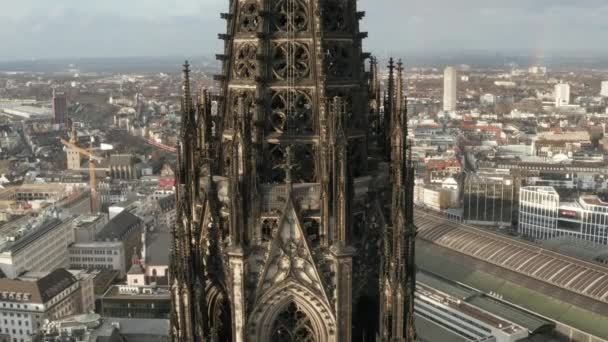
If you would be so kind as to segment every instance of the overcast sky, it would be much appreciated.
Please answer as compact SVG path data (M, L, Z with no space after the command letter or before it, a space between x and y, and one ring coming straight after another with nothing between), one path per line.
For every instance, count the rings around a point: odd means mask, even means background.
M368 11L362 28L368 31L370 38L365 41L365 49L381 55L391 52L421 54L434 52L457 53L474 51L503 52L515 51L538 55L556 51L608 52L608 0L358 0L360 9ZM143 56L205 56L220 52L216 34L225 31L218 12L225 11L229 0L0 0L0 60L11 60L72 57Z

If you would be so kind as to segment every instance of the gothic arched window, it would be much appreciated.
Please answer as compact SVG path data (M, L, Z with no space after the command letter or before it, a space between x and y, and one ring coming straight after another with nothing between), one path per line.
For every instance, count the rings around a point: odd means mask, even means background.
M275 321L272 328L272 342L316 342L314 330L311 322L307 315L293 302L288 305L280 312Z

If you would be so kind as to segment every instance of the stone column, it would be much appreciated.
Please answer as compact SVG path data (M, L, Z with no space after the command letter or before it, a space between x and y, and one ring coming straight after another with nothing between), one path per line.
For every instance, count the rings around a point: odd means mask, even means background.
M229 271L231 276L230 289L232 301L233 333L233 342L242 342L246 341L244 333L245 333L245 312L246 314L244 286L245 278L244 270L245 266L245 257L244 252L240 246L230 247L228 254L230 269Z
M336 339L337 342L351 342L352 338L351 334L352 326L352 276L353 256L356 250L352 247L348 247L335 245L330 248L334 260L335 270L335 297L336 299L335 304L337 328Z

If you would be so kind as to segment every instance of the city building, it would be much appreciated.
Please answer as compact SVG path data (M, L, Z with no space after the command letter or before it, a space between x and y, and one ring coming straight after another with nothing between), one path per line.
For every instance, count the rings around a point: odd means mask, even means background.
M570 104L570 85L565 83L560 83L555 85L555 107L559 107L566 106Z
M601 86L600 96L607 97L608 97L608 81L602 81Z
M512 224L516 208L516 189L514 180L507 170L496 170L494 171L484 171L476 173L467 173L465 177L463 188L463 219L468 223L482 225L486 225L505 226L510 227Z
M553 187L534 186L521 188L519 199L519 233L525 237L534 240L547 240L563 236L590 241L599 244L608 245L608 203L601 200L596 196L580 196L577 202L560 202L560 196Z
M547 157L555 157L559 155L563 155L567 158L572 158L576 152L585 147L591 146L591 137L588 131L581 130L559 133L547 132L539 133L532 141L532 149L536 156Z
M457 93L458 73L456 68L449 66L444 71L444 85L443 106L443 110L447 112L451 112L456 111L457 107Z
M145 232L145 247L143 253L143 261L145 279L145 283L149 285L155 284L160 285L169 285L169 250L167 246L169 246L171 241L171 236L169 232L157 231Z
M67 125L69 120L68 113L68 105L67 96L66 92L58 90L59 89L54 89L53 92L52 104L53 112L53 123L58 124Z
M124 211L113 218L103 227L95 237L95 241L74 243L69 246L69 262L71 268L80 269L110 269L120 271L122 275L126 274L133 258L142 250L142 235L144 227L142 220L128 211Z
M437 211L443 211L450 208L456 208L459 204L458 197L459 193L458 189L459 189L457 182L452 178L446 179L446 185L440 184L417 184L414 189L414 204Z
M462 170L461 164L458 159L454 158L440 157L442 158L431 158L425 161L427 179L426 180L431 183L437 183L441 184L448 178L458 178Z
M47 107L42 107L25 105L23 106L18 106L1 108L3 113L23 119L30 120L47 120L53 117L53 114L51 109Z
M95 241L95 237L108 222L108 216L103 214L98 215L83 215L76 219L76 223L74 228L75 242L77 243L90 242Z
M129 263L125 253L124 244L120 242L92 241L90 242L77 242L69 246L68 250L69 256L69 267L73 269L80 269L89 270L87 269L100 270L106 269L119 271L123 275L127 273Z
M138 171L135 166L135 159L133 155L127 154L116 154L110 156L110 175L113 179L128 180L136 179L140 176Z
M166 319L170 318L171 310L171 293L169 287L164 287L140 285L113 285L103 295L98 298L98 312L105 317L132 318L149 318Z
M148 319L103 317L98 314L85 314L67 317L59 320L50 321L44 324L41 330L32 340L32 342L165 342L169 341L169 321L166 319Z
M73 315L83 313L81 287L77 278L65 269L57 269L40 278L14 279L0 279L0 329L2 334L0 340L15 342L31 341L31 335L36 333L47 320L54 320ZM89 302L93 301L92 292L88 292Z
M43 216L39 218L31 218L14 225L5 226L0 241L0 268L5 276L12 279L27 271L40 272L46 272L60 268L68 268L68 247L74 240L73 226L75 221L71 218L64 220L56 218Z

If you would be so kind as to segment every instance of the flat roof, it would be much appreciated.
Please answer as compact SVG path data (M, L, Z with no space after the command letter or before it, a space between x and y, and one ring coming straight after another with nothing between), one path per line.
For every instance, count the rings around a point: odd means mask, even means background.
M20 238L15 241L7 241L1 248L2 252L10 251L12 253L18 252L34 241L43 236L47 233L63 224L64 222L58 219L54 218L43 222L39 227L35 228L31 228L29 231L25 232L26 235Z
M582 196L581 195L580 200L589 205L600 206L608 207L608 202L604 202L597 196Z
M417 282L421 283L435 289L459 299L464 300L470 297L478 294L478 292L469 288L453 283L449 282L430 273L419 271L416 276Z
M435 290L435 289L420 284L417 288L417 294L425 301L431 301L440 302L441 304L475 319L487 325L491 326L495 329L504 331L511 335L523 329L512 321L507 321L502 312L496 312L496 310L486 310L482 309L468 301L455 300L455 298Z
M539 332L545 329L549 329L555 326L553 322L546 320L513 307L505 303L484 295L480 296L471 297L467 302L481 309L495 314L507 320L525 328L532 334Z
M415 314L415 318L416 331L420 338L424 341L440 342L442 341L459 342L465 342L469 341L469 340L425 318Z

